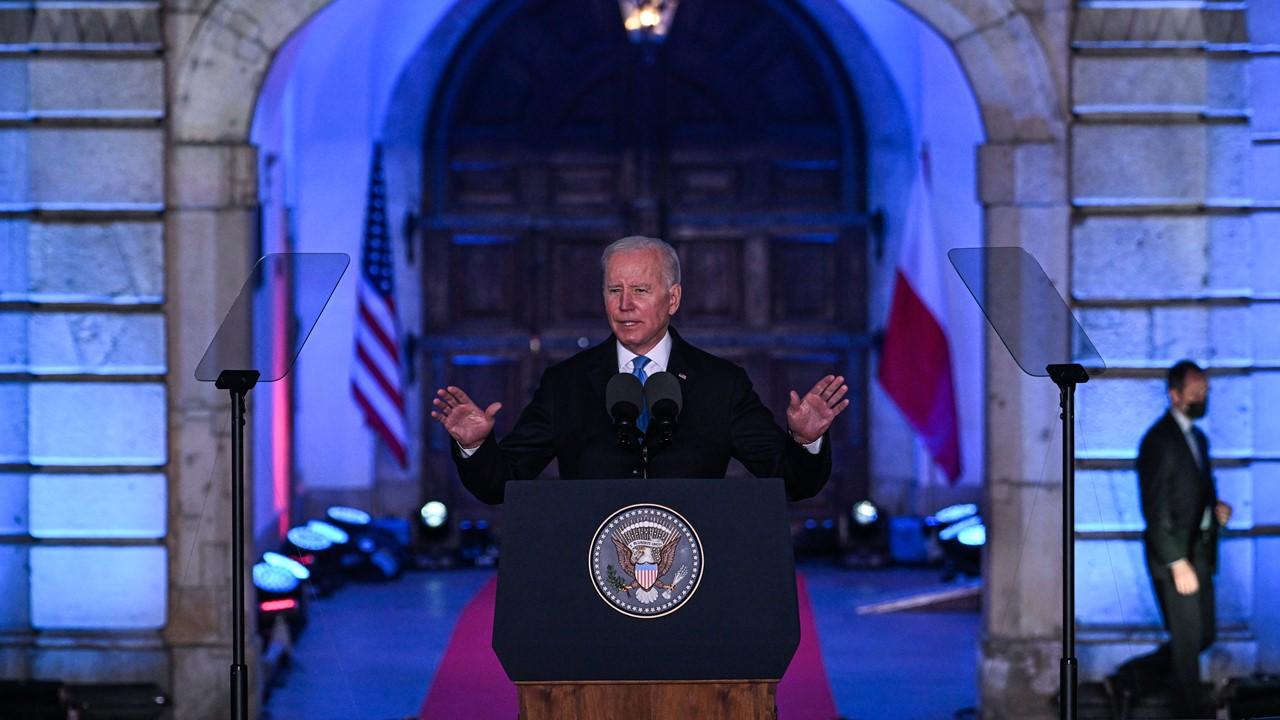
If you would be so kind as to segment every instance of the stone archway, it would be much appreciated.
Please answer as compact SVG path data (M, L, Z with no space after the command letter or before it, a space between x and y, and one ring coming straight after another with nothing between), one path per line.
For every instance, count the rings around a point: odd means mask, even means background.
M226 403L211 388L188 381L202 349L248 268L257 195L256 156L247 139L258 89L275 55L290 35L333 0L264 3L259 0L211 0L201 12L174 8L166 15L170 42L165 235L169 372L170 528L170 626L165 634L172 651L175 701L195 716L219 715L224 678L206 670L223 661L230 634L222 615L226 590L225 547L217 538L201 539L196 552L208 558L198 573L176 573L177 559L193 545L183 518L201 513L196 491L208 479L193 469L211 467L223 431ZM1065 79L1069 54L1065 7L1042 15L1016 9L1010 0L899 0L947 39L969 77L989 138L980 153L979 187L988 244L1025 246L1044 262L1060 287L1067 287L1070 227ZM999 718L1056 688L1056 603L1046 603L1058 581L1056 567L1019 567L1017 549L996 544L989 545L983 683L986 711ZM1039 461L1053 435L1043 425L1053 399L1028 382L991 386L987 438L1002 438L999 448L989 448L988 511L996 540L1001 527L1025 528L1032 490L1026 479L1039 477ZM467 11L445 17L446 33L459 38L481 0L459 2ZM988 352L988 377L1008 378L1013 367L1000 347ZM230 524L225 500L207 521L221 527ZM1059 548L1048 542L1037 551L1056 558Z

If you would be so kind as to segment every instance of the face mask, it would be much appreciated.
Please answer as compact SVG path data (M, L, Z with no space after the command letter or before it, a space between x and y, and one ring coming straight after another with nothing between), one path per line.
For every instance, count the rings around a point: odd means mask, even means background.
M1194 420L1203 418L1207 412L1208 400L1206 397L1205 401L1189 403L1184 414L1189 418Z

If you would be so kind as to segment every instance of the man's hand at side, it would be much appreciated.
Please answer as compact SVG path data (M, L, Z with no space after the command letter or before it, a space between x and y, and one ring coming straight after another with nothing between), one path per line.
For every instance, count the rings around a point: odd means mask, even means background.
M493 430L496 415L503 405L498 402L491 403L483 412L464 391L455 386L437 389L437 397L432 400L435 408L430 415L442 424L446 430L462 448L469 450L477 448Z
M1179 559L1171 564L1170 567L1177 592L1182 595L1190 595L1196 593L1199 589L1199 582L1194 568L1187 559Z
M807 445L822 437L838 414L848 407L849 400L844 399L848 389L842 376L828 375L820 380L816 385L801 398L793 389L790 393L790 403L786 411L788 427L794 440L803 445Z

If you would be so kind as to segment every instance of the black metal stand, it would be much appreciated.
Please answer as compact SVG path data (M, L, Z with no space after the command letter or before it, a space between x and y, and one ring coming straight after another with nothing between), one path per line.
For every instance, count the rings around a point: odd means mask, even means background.
M1074 607L1075 577L1074 548L1074 488L1075 446L1074 433L1076 384L1088 382L1089 377L1082 365L1074 364L1051 364L1046 368L1050 377L1059 388L1061 413L1063 428L1063 500L1063 608L1062 631L1063 655L1060 662L1060 720L1077 720L1078 662L1075 656Z
M233 662L230 668L231 707L231 720L249 720L248 707L248 669L245 663L245 616L244 549L245 520L244 513L245 482L244 477L244 450L245 402L247 394L258 381L260 374L257 370L224 370L218 376L214 387L230 391L232 405L232 602Z

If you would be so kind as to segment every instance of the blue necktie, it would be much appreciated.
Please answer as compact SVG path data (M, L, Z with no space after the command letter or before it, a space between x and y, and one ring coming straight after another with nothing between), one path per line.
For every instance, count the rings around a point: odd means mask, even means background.
M632 374L639 379L643 386L647 378L647 374L643 368L650 362L650 359L644 356L638 356L634 358ZM642 432L646 431L649 418L647 406L647 402L643 402L640 415L637 421L637 427Z

